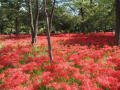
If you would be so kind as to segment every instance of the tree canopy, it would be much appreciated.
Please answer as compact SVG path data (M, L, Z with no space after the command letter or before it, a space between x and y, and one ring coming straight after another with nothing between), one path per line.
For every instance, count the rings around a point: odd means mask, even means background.
M55 10L54 13L53 17L54 17L52 26L52 30L58 32L58 33L63 32L61 33L73 32L77 33L81 32L85 33L92 32L96 32L105 31L103 32L109 31L113 31L115 28L115 9L114 0L56 0ZM29 16L28 6L27 4L27 0L1 0L0 3L0 13L1 11L0 18L0 32L1 34L5 34L9 32L14 33L29 33L30 31L29 23L30 21L28 16ZM44 33L45 31L45 22L43 8L43 4L42 0L40 0L40 4L39 13L40 17L39 18L39 28L38 33ZM47 3L47 11L50 11L52 7L52 0L48 0ZM35 1L33 0L32 0L33 8L34 9ZM33 9L33 14L34 12L34 10Z

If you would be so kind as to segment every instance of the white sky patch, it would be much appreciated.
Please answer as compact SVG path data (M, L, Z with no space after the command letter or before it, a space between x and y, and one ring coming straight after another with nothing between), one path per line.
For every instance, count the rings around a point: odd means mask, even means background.
M27 11L23 6L22 8L21 6L20 11L23 11L27 12Z

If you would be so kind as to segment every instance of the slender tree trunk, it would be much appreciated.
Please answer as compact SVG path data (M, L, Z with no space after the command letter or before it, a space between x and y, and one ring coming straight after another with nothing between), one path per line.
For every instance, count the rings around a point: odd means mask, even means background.
M93 1L94 0L90 0L90 5L92 5Z
M15 22L15 27L16 35L20 34L19 33L18 24L18 17L16 15Z
M35 15L33 16L35 16L33 20L33 17L32 4L31 0L29 0L29 6L30 20L31 31L32 37L32 44L35 43L36 43L37 39L38 26L39 12L39 2L41 1L37 0L36 0L36 4L35 7L36 5L35 10Z
M84 19L84 9L85 8L81 7L81 15L83 21Z
M11 25L10 36L11 36L13 29L12 31L12 27Z
M120 0L115 0L116 12L116 24L115 37L115 44L120 46Z
M33 19L32 8L32 4L31 0L29 0L29 8L30 20L31 31L33 34L34 28Z
M50 24L48 14L46 8L46 0L43 1L44 5L44 10L46 23L46 31L48 43L48 48L50 60L52 62L53 57L52 56L52 49L50 35L50 25L49 27Z
M12 32L12 25L10 25L11 27L10 26L9 38L11 38Z
M19 35L19 19L18 21L19 16L19 12L17 12L16 11L15 23L15 25L16 35ZM19 11L20 7L18 2L20 1L18 0L17 1L17 7L15 9L18 11Z
M34 30L33 17L32 8L32 4L31 0L29 0L29 8L30 20L30 24L32 37L32 45L34 42Z
M54 11L56 0L54 0L53 5L52 3L52 8L50 18L50 22L49 24L50 28L50 32L52 28L52 24Z
M84 20L84 9L85 8L81 7L80 11L83 22ZM84 1L85 0L82 0L82 4Z
M0 33L3 34L3 24L1 24L0 29Z
M36 43L37 39L38 28L38 24L39 14L39 0L36 0L35 15L34 20L34 41L33 39L34 42L32 43Z

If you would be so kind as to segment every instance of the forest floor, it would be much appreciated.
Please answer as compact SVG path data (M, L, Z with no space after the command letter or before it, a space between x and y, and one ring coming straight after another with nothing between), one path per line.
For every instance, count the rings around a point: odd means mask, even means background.
M45 35L38 35L38 42L32 46L31 43L31 36L29 35L17 35L19 36L12 35L11 37L7 35L0 35L0 90L120 90L120 49L116 46L112 45L114 44L114 35L111 31L106 33L102 33L80 34L71 33L69 34L55 34L51 35L52 45L53 61L51 64L49 61L47 44L47 40Z

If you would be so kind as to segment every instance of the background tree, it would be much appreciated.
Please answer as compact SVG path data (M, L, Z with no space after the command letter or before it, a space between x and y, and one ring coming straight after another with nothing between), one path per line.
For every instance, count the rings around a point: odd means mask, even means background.
M79 30L81 32L86 33L90 32L107 31L113 30L115 27L115 23L114 8L114 0L94 0L92 1L92 5L91 7L91 2L88 0L78 0L76 1L73 2L74 9L75 7L78 11L78 16L80 16L79 19L80 17L79 21L80 20L78 24L76 26ZM83 15L82 13L84 10L84 21L83 19ZM85 9L81 11L81 7ZM84 28L81 27L85 26L84 27Z
M55 31L58 33L65 33L69 32L78 33L83 32L81 33L98 32L114 31L115 29L115 14L114 0L56 0L56 4L54 8L54 13L52 17L54 17L54 19L52 21L52 25L50 25L51 31ZM1 15L0 24L2 33L6 33L10 32L13 34L17 32L17 30L18 30L20 34L27 33L29 33L30 29L29 25L30 19L28 16L29 14L28 0L6 0L8 1L2 0L1 1L0 0L1 4L0 10L1 12L0 17ZM39 11L38 26L38 34L41 33L45 33L45 23L43 9L43 3L40 3ZM51 15L50 11L51 12L52 10L53 0L48 0L47 3L47 8L48 16L51 23L50 17ZM32 7L33 19L36 19L35 18L36 4L36 0L32 0ZM18 20L16 20L16 15L17 17ZM20 2L18 3L17 1L18 1ZM33 20L34 23L35 20ZM43 2L42 0L40 1ZM18 9L16 8L19 7ZM19 23L16 23L17 22ZM17 28L19 29L16 29Z
M115 37L115 44L120 46L120 0L115 0L116 12L116 24Z
M25 7L22 5L25 3L24 0L8 0L4 1L6 0L2 0L0 1L1 7L1 13L2 11L1 15L2 19L2 23L0 24L4 24L3 32L4 31L2 34L5 33L3 34L7 33L11 33L9 32L16 34L16 35L20 34L18 33L22 31L20 30L22 26L19 26L24 22L21 22L21 18L23 18L23 13L25 16L27 14L24 14L25 12L26 11L21 8ZM25 17L24 20L26 20ZM11 31L12 29L12 32Z

